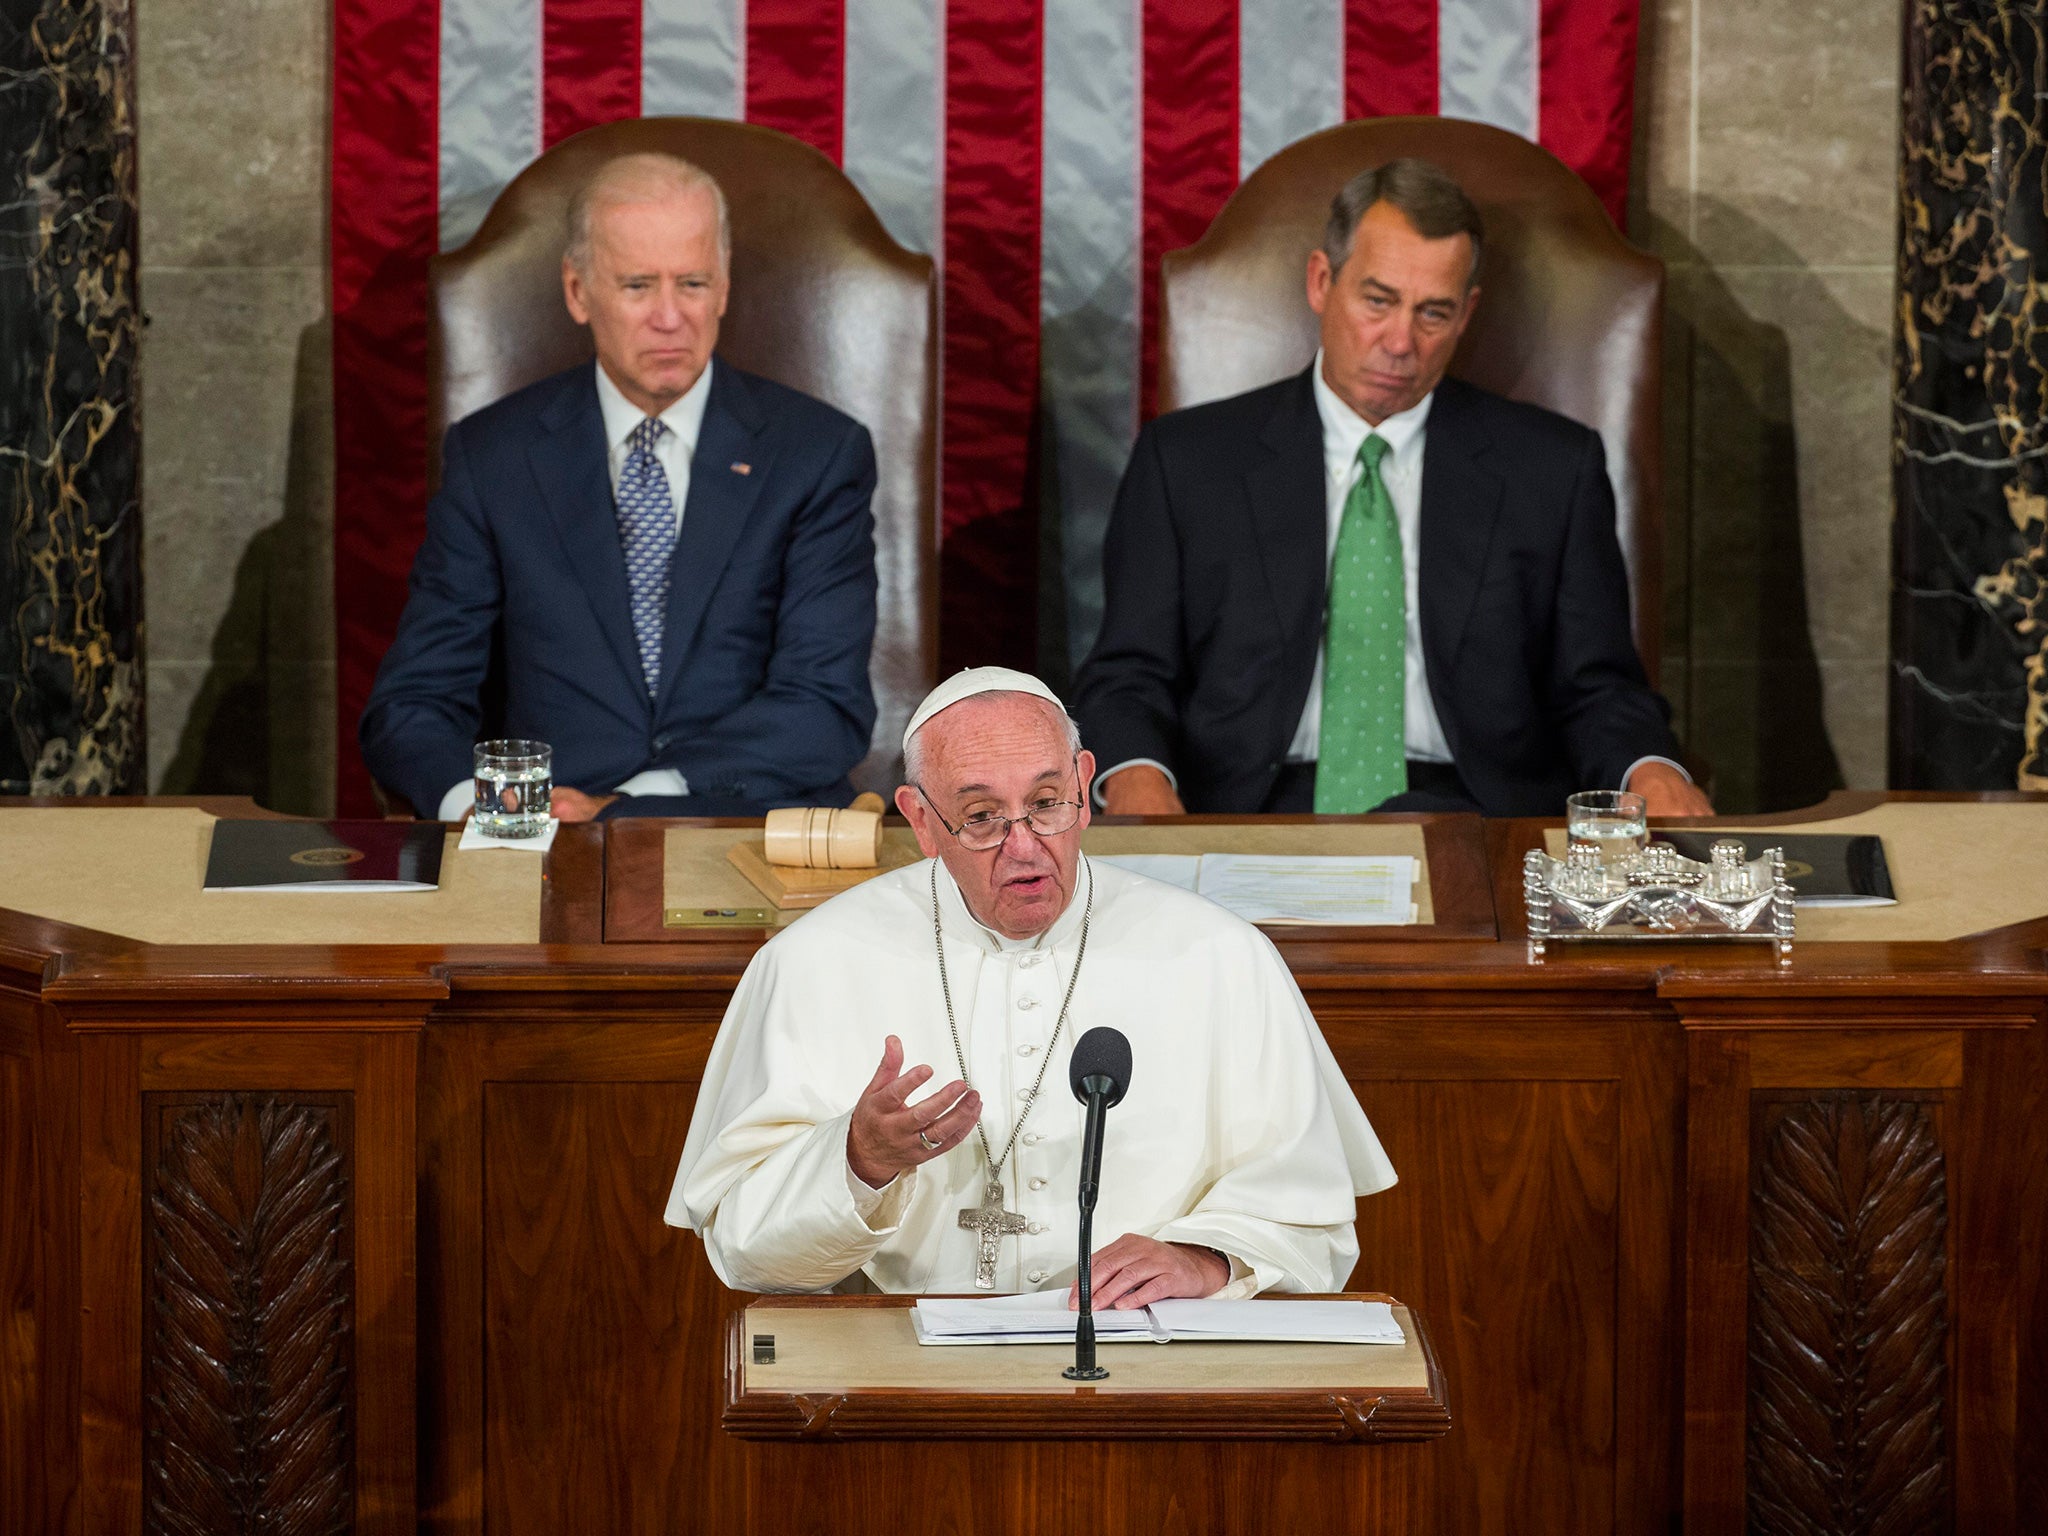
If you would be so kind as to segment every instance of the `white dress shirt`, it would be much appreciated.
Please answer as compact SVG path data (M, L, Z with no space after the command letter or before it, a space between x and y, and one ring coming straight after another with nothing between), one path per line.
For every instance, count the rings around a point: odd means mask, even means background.
M1380 474L1394 506L1401 545L1405 588L1405 754L1408 760L1450 764L1453 757L1430 691L1421 636L1419 592L1419 525L1426 432L1434 392L1408 410L1389 417L1375 427L1350 408L1325 381L1322 352L1319 348L1311 371L1313 393L1322 428L1326 500L1326 582L1341 526L1345 502L1365 470L1357 455L1367 436L1377 434L1390 445L1380 462ZM1285 757L1289 763L1313 763L1318 756L1326 643L1319 643L1308 696ZM1178 790L1177 777L1163 764L1151 759L1131 759L1099 774L1095 786L1096 805L1103 806L1103 786L1115 772L1142 764L1161 769ZM1637 760L1623 777L1624 788L1636 769L1646 762L1665 762L1684 775L1683 765L1653 754Z
M693 386L659 415L668 430L657 440L653 452L668 482L678 534L690 483L691 464L702 427L715 361L708 362ZM630 437L646 417L639 407L626 398L601 364L593 364L598 398L606 435L608 470L614 497L630 448ZM687 780L675 769L649 769L636 774L612 790L618 794L686 795ZM448 789L439 808L440 820L457 821L473 804L474 786L467 778Z

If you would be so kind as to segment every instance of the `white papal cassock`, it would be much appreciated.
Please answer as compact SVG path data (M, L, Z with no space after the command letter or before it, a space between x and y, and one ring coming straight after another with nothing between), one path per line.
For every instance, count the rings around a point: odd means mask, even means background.
M1002 1174L1008 1207L1030 1223L1025 1233L1000 1239L999 1291L1066 1287L1078 1264L1077 1188L1085 1111L1067 1084L1071 1046L1089 1027L1112 1025L1130 1038L1134 1066L1126 1099L1109 1113L1093 1239L1098 1247L1127 1232L1216 1248L1233 1258L1232 1295L1267 1289L1338 1291L1357 1261L1354 1197L1391 1186L1396 1176L1277 951L1259 931L1201 897L1083 857L1069 909L1037 940L1008 941L975 921L946 869L930 860L882 875L828 902L767 943L745 972L711 1052L665 1219L699 1232L724 1283L748 1291L820 1291L861 1270L885 1292L971 1291L978 1237L957 1222L984 1194L983 1150L975 1135L874 1193L852 1174L844 1152L851 1112L893 1032L903 1040L906 1066L931 1064L935 1077L916 1097L958 1076L938 974L931 913L934 869L950 984L970 1081L982 1094L989 1145L999 1156L1043 1066L1043 1085ZM1053 1043L1055 1020L1077 955L1089 882L1095 887L1087 948L1065 1028Z

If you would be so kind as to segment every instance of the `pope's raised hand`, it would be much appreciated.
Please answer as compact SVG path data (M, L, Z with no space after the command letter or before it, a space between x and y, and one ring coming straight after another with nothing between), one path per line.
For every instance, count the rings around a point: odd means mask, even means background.
M855 1105L847 1134L847 1158L852 1171L873 1189L885 1186L902 1172L944 1154L965 1138L977 1123L981 1106L980 1095L959 1079L911 1104L908 1096L934 1076L932 1068L924 1064L902 1071L903 1051L899 1038L889 1035L878 1069Z

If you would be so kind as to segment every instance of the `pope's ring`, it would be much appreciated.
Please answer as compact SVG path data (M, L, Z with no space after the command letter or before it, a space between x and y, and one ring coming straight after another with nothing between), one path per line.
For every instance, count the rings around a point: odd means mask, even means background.
M929 1151L936 1152L940 1150L940 1145L929 1138L924 1129L920 1128L917 1134L917 1139Z

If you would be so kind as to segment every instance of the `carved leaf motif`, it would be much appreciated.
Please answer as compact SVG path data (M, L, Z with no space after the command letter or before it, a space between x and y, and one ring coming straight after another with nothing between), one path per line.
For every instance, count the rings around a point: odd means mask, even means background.
M1926 1105L1919 1102L1845 1093L1791 1106L1769 1127L1753 1179L1751 1202L1748 1457L1748 1529L1768 1536L1844 1531L1884 1536L1947 1531L1945 1209L1944 1161Z
M351 1524L344 1168L333 1134L334 1109L325 1105L289 1105L238 1094L172 1111L156 1167L150 1207L154 1256L147 1379L144 1530L175 1536L317 1536L345 1532Z

